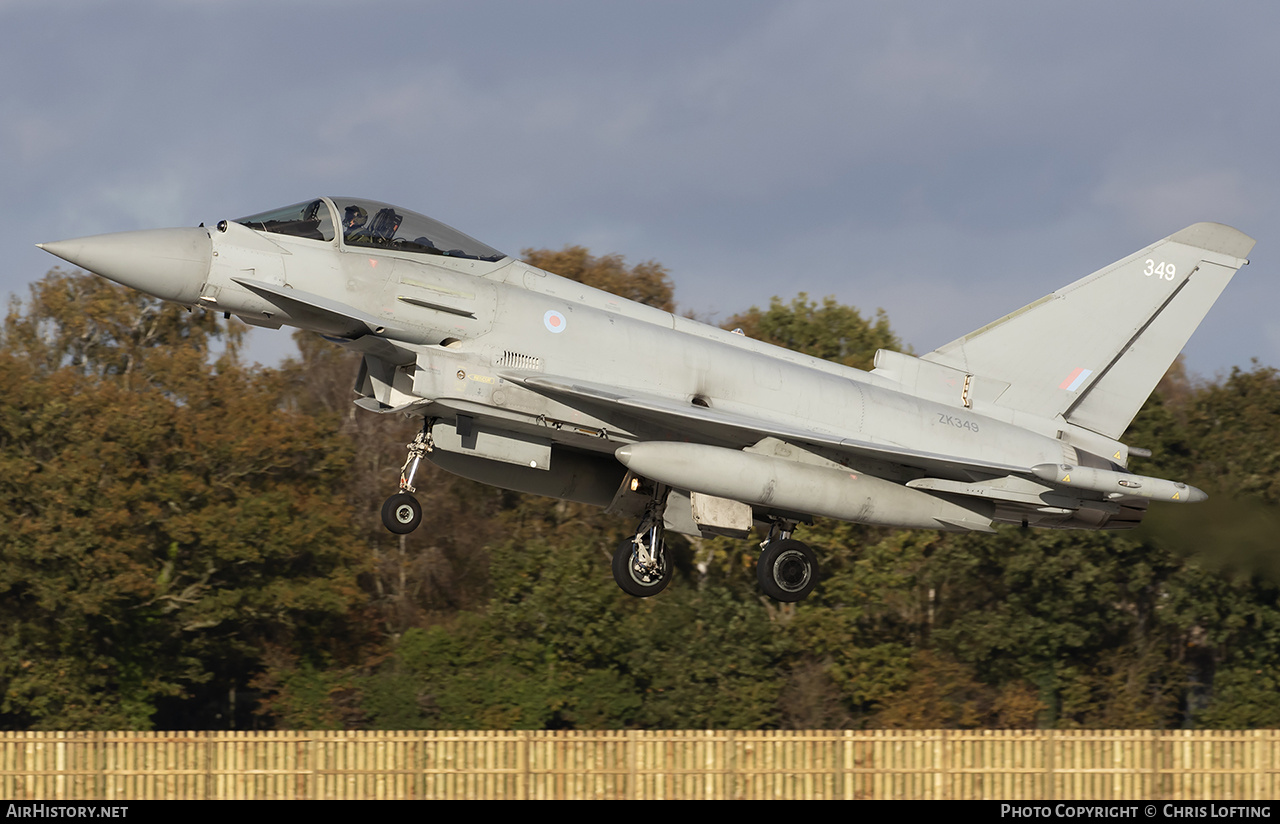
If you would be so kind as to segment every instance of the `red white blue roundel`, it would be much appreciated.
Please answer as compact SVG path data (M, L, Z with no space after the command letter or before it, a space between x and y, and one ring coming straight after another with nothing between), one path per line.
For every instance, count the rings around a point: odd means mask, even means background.
M548 310L544 316L544 325L552 333L558 333L563 332L567 324L565 316L560 312L553 310Z

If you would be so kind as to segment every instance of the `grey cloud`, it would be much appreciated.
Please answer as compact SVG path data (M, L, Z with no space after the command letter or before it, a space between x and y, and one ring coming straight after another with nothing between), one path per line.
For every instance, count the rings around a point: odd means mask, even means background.
M1229 221L1260 239L1255 255L1188 348L1191 367L1205 375L1255 357L1280 364L1270 269L1280 242L1273 92L1280 62L1271 42L1280 14L1271 4L1112 3L1032 4L1011 2L855 4L844 2L494 2L367 3L354 15L345 3L123 3L0 4L0 67L9 81L0 93L0 184L11 202L0 236L9 255L0 288L20 293L54 263L31 244L65 236L234 217L324 192L371 196L430 213L506 251L576 242L670 266L684 307L723 315L802 290L889 313L892 323L920 352L1197 220Z

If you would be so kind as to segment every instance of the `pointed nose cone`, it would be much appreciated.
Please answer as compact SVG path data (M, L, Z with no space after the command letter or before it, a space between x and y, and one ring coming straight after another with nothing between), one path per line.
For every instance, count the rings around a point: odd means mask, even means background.
M212 256L212 245L208 232L202 228L176 228L117 233L39 244L40 248L79 267L124 285L163 299L191 305L199 298L201 289L208 277Z

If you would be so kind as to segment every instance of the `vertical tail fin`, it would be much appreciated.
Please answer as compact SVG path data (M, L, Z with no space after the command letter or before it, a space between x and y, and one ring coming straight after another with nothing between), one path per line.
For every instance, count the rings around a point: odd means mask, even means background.
M1070 422L1112 438L1118 439L1237 270L1245 264L1255 241L1235 228L1213 223L1198 223L923 356L926 360L1010 385L995 401L999 405L1051 418L1060 415Z

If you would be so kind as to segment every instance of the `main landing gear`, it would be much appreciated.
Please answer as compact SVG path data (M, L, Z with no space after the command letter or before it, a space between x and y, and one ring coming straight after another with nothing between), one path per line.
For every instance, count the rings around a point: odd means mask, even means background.
M422 522L422 509L420 504L412 494L415 490L412 481L422 460L431 448L429 423L424 422L423 429L408 446L408 457L402 469L399 492L391 496L384 502L381 512L381 516L384 526L394 534L407 534L415 530Z
M663 511L665 507L665 495L656 495L647 506L643 517L634 535L621 543L614 553L612 563L612 571L616 582L623 591L637 597L647 597L658 594L669 584L671 576L671 564L664 540Z
M663 512L665 507L665 490L660 490L646 507L645 513L633 536L622 542L615 551L612 560L612 571L616 582L624 592L637 597L649 597L663 591L670 582L672 571L670 557L664 542ZM762 552L757 563L757 577L761 590L772 599L787 603L800 601L810 594L818 581L819 567L815 553L805 544L791 537L795 527L794 521L774 520L767 538L761 545Z
M811 592L818 580L818 566L816 555L806 544L791 538L795 525L791 522L778 520L774 522L765 541L761 544L762 552L757 564L757 577L761 590L771 598L784 602L794 602L802 600Z

